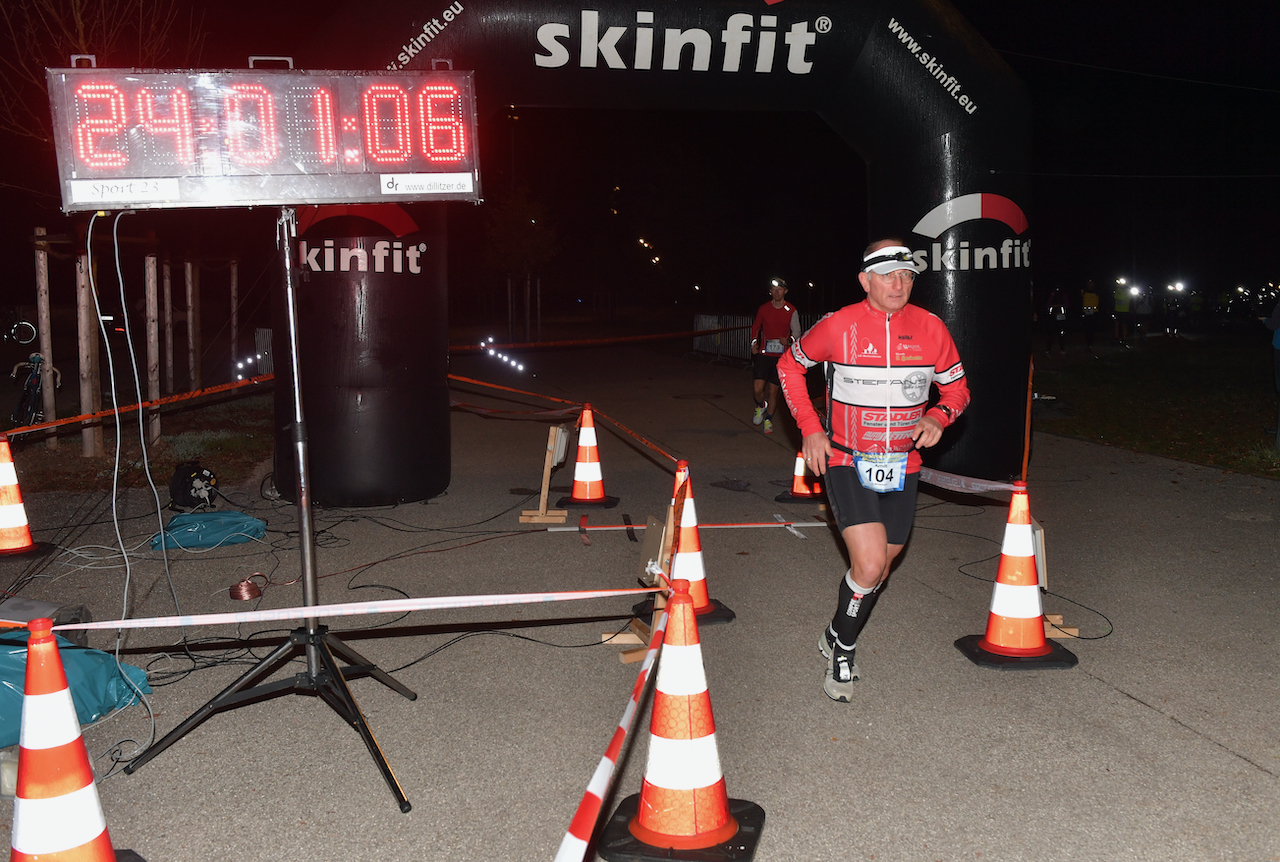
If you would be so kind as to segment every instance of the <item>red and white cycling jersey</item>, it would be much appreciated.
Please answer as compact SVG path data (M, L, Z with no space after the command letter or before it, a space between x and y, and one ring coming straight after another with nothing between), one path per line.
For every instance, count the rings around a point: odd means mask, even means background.
M939 403L926 411L945 428L955 420L969 404L970 396L957 348L944 323L937 316L913 304L888 316L864 301L826 315L790 347L778 363L778 373L786 401L804 437L825 430L809 398L805 380L807 370L826 361L832 363L830 398L831 438L836 445L864 453L909 452L907 473L919 471L921 460L910 434L927 409L931 383L939 386ZM852 466L854 458L836 447L829 462L832 466Z

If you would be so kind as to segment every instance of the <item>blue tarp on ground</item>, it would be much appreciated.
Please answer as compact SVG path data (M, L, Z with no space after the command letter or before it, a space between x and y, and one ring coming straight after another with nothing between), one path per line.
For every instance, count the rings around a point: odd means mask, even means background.
M178 514L171 518L163 534L165 547L183 549L216 547L221 545L241 543L263 538L265 534L265 522L237 511L209 511ZM157 533L152 537L150 545L153 550L160 548L161 533Z
M90 724L115 709L124 707L137 700L136 688L150 694L145 672L130 665L120 664L133 686L122 676L112 655L103 651L78 647L61 636L57 636L60 657L81 725ZM0 634L0 748L19 744L28 634L24 629Z

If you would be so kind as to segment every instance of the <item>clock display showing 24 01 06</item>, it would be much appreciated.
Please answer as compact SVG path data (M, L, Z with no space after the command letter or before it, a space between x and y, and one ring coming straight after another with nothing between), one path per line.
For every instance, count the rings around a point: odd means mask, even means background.
M64 211L480 199L473 73L448 71L390 73L278 70L210 71L150 71L80 68L46 70Z

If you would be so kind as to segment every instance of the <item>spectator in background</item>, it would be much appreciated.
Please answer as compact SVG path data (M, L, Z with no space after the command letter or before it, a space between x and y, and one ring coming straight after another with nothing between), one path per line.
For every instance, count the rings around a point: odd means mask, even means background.
M1139 339L1144 340L1150 328L1153 315L1153 308L1149 288L1144 290L1139 290L1134 302L1136 314L1136 331Z
M1113 293L1115 324L1115 336L1119 345L1126 348L1130 347L1128 340L1132 333L1133 320L1132 303L1133 298L1128 285L1122 281L1117 283Z
M1082 293L1082 327L1086 345L1092 352L1094 344L1095 331L1099 315L1099 307L1100 301L1093 280L1089 278Z
M1060 354L1065 356L1065 337L1069 308L1069 298L1067 292L1061 288L1055 287L1051 292L1046 303L1046 323L1048 334L1046 352L1051 354L1055 338L1058 344Z
M1273 361L1273 381L1276 392L1280 396L1280 301L1272 310L1270 317L1263 320L1268 329L1272 331ZM1277 447L1280 448L1280 422L1276 425L1263 430L1269 435L1277 437Z

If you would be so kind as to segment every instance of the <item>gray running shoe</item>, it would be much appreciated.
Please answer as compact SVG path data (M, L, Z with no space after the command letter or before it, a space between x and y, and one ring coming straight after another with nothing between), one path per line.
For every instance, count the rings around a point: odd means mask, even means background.
M765 419L763 422L763 434L771 434L773 431L773 422L769 419Z
M851 702L855 683L860 677L860 671L854 660L854 655L837 652L833 652L826 669L823 687L828 697L835 701L847 703Z
M754 425L759 425L762 423L764 415L764 408L757 406L754 411L752 421Z

